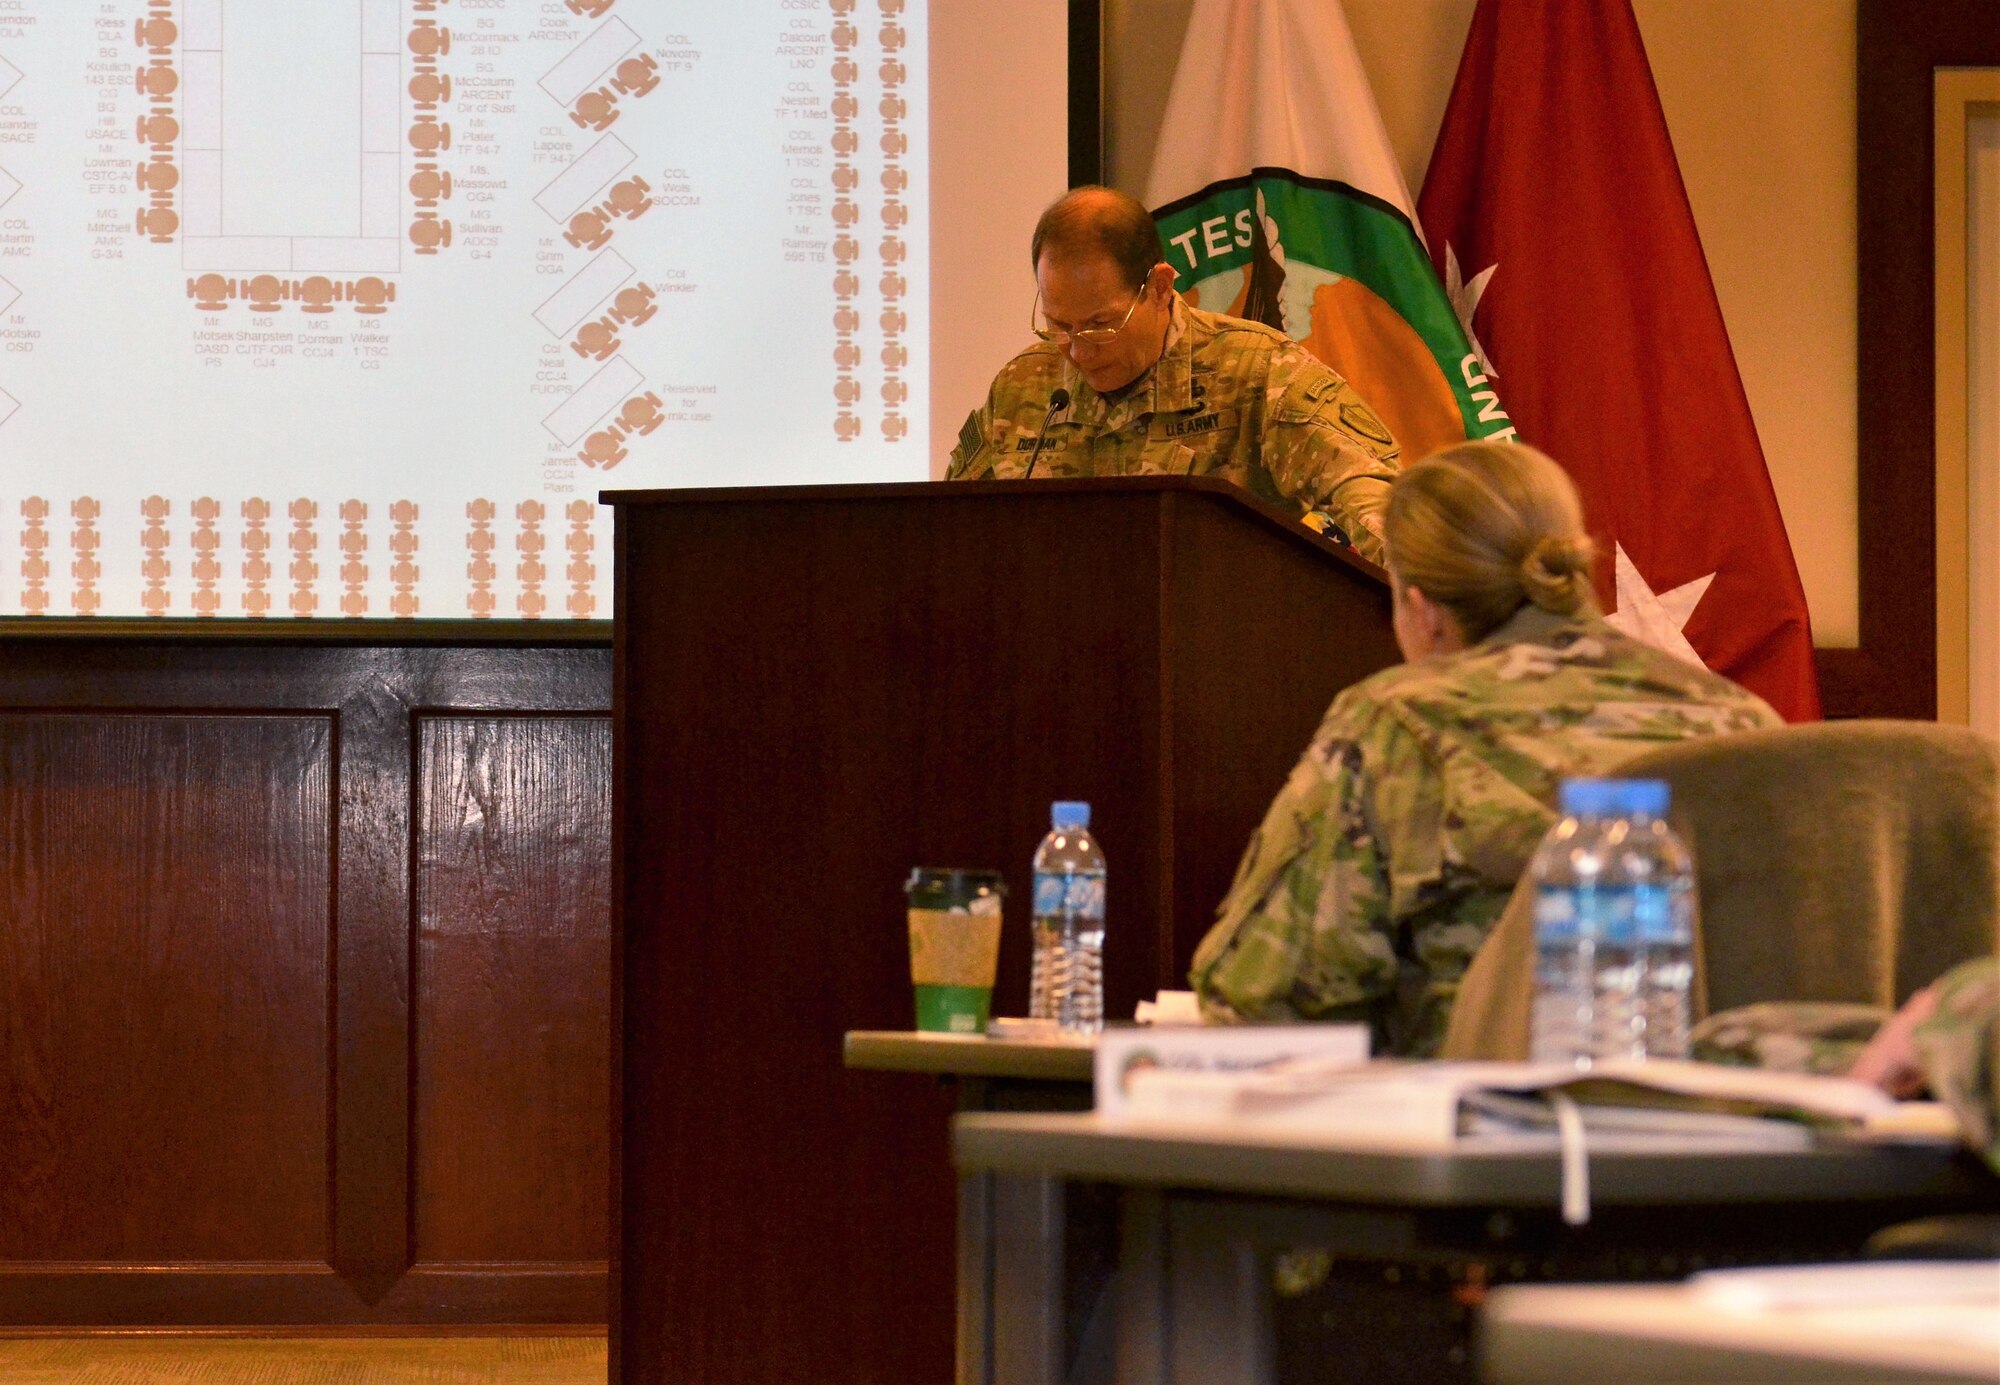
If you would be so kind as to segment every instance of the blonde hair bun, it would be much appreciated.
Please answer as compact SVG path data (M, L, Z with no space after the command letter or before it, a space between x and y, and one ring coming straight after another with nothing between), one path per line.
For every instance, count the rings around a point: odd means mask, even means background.
M1575 614L1582 608L1591 592L1590 575L1596 547L1587 535L1544 535L1535 541L1520 566L1520 577L1523 593L1532 604L1544 610L1563 615Z

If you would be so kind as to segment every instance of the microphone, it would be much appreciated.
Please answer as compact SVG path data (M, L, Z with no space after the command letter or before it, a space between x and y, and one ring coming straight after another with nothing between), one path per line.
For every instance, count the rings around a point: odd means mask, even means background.
M1040 453L1045 443L1048 429L1057 413L1069 406L1072 398L1066 388L1058 387L1052 392L1036 443L1021 479L1025 480L1031 477Z

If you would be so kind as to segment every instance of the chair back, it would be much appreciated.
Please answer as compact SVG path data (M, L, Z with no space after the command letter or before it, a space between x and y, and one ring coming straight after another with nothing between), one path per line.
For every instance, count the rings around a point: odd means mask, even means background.
M1696 854L1700 900L1696 1015L1766 1000L1852 1001L1891 1007L1959 962L1994 950L2000 939L2000 746L1966 729L1908 721L1818 723L1685 741L1639 755L1619 767L1620 775L1666 779L1673 788L1672 821ZM1462 981L1442 1057L1525 1057L1533 959L1532 903L1524 883L1515 894Z

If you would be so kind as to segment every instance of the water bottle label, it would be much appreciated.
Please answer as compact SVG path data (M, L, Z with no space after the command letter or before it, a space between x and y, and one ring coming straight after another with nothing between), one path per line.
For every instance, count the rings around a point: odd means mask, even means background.
M1544 945L1574 941L1576 934L1576 911L1573 892L1565 888L1545 886L1538 889L1534 906L1534 920L1537 943Z
M1661 891L1661 887L1595 887L1542 886L1537 892L1534 914L1537 943L1542 946L1568 944L1586 938L1596 942L1629 943L1637 938L1639 903L1636 897L1642 888Z
M1634 930L1638 939L1648 944L1687 944L1692 938L1692 898L1686 886L1647 884L1633 887Z
M1036 916L1068 915L1076 918L1100 920L1104 917L1105 895L1105 876L1093 872L1088 874L1037 874L1034 878L1034 898L1033 911Z

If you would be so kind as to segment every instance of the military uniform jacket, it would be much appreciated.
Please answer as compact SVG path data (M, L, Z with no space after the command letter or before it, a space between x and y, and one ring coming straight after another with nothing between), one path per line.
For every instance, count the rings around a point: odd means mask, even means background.
M1284 334L1263 325L1192 309L1176 296L1166 350L1151 370L1111 399L1092 390L1059 346L1038 343L1013 359L995 379L985 405L968 416L952 454L947 480L1019 478L1034 453L1054 390L1068 389L1071 403L1050 422L1036 465L1036 476L1069 477L1164 474L1222 477L1269 502L1336 525L1363 555L1381 562L1380 514L1396 471L1398 448L1380 419L1347 382Z
M1600 620L1558 617L1529 605L1496 632L1468 649L1383 671L1341 693L1251 840L1217 921L1196 952L1190 977L1211 1019L1367 1021L1379 1052L1429 1055L1440 1043L1461 975L1494 924L1553 815L1560 779L1606 773L1636 753L1679 739L1780 725L1780 717L1762 700L1724 678L1622 635Z
M1963 964L1935 983L1939 1001L1931 1018L1917 1028L1912 1037L1917 1059L1933 1095L1948 1105L1958 1117L1965 1139L1996 1172L2000 1172L2000 959L1985 957Z

